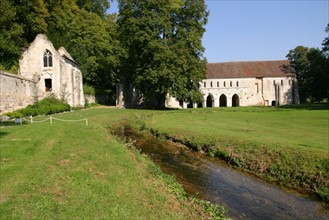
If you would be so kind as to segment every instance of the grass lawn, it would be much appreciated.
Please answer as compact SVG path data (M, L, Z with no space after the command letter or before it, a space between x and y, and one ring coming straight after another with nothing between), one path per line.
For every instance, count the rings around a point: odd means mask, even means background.
M146 158L133 150L129 149L115 137L108 132L108 127L120 120L134 117L137 111L109 109L91 109L56 115L57 118L66 119L79 119L88 118L89 125L87 127L84 121L74 123L70 122L54 121L51 126L49 122L9 126L1 126L0 153L0 219L105 219L197 219L210 217L201 206L186 199L174 189L166 184L166 177L154 174L159 172L157 167ZM149 111L138 111L139 115ZM36 121L43 118L35 118Z
M329 116L328 105L323 105L322 108L313 108L309 109L297 108L244 107L232 108L189 109L174 111L169 111L161 115L149 118L140 123L154 132L206 151L211 155L219 156L234 165L271 181L275 181L284 186L315 193L329 202Z

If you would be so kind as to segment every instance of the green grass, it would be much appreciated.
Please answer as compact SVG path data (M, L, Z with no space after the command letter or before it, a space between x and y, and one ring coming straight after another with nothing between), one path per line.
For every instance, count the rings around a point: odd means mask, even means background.
M176 111L169 111L161 115L144 120L141 125L147 128L157 135L161 135L189 145L194 148L205 151L211 155L220 157L235 166L253 173L268 180L277 182L281 185L312 193L321 197L326 201L329 201L329 131L329 116L328 105L314 106L308 106L273 108L265 107L189 109Z
M53 121L52 126L48 122L1 127L0 165L0 211L1 219L140 219L196 219L205 218L209 216L201 206L173 193L167 183L149 171L156 169L154 164L148 159L136 152L128 148L120 141L109 133L108 128L119 121L135 116L136 111L109 109L91 109L56 115L57 118L66 119L79 119L88 118L89 126L86 126L84 121L75 123L69 122ZM43 117L35 118L41 120Z
M204 202L193 202L181 191L172 178L162 174L151 161L110 134L109 129L120 122L125 121L192 145L209 153L210 155L219 156L235 166L253 173L263 178L280 183L285 186L312 192L329 202L328 107L323 108L294 108L260 108L256 107L240 108L223 108L193 109L170 111L122 110L107 108L96 108L55 115L59 119L81 119L88 118L89 125L85 126L85 121L72 123L57 121L32 124L1 126L0 133L0 219L63 219L78 218L93 219L97 218L124 219L193 219L208 218L211 213L204 212ZM35 118L35 120L42 120L46 116ZM213 207L205 207L209 210L217 210Z

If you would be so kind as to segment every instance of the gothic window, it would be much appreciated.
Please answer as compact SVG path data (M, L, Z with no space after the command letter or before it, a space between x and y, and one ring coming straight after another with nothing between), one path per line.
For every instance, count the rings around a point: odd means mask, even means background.
M204 88L206 88L206 82L204 82Z
M219 87L219 81L217 81L217 87Z
M44 54L43 55L43 63L44 67L52 67L53 65L52 58L52 54L49 50L45 50Z
M237 80L236 85L238 88L239 86L239 82Z
M224 80L223 84L225 88L226 86L226 82Z
M211 80L210 87L213 87L213 82Z

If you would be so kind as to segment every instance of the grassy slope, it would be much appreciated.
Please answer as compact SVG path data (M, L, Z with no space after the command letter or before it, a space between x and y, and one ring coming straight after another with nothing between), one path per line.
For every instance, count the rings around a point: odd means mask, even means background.
M159 133L196 146L200 149L204 147L211 148L210 153L219 155L235 165L271 180L276 181L285 186L313 192L321 196L326 200L329 200L329 130L329 111L325 109L319 110L287 109L251 107L247 108L222 108L200 109L191 109L171 112L146 120L144 126L152 129Z
M108 133L107 127L113 123L129 115L135 115L134 111L106 109L95 109L58 115L55 117L71 119L89 118L89 127L83 122L69 123L54 121L52 127L49 123L31 124L20 126L1 127L0 165L0 211L1 219L23 218L28 219L34 218L41 219L95 218L128 219L157 219L161 218L168 219L199 219L202 213L200 207L186 205L182 200L175 199L160 180L151 175L149 171L153 165L142 156L129 150L121 143Z

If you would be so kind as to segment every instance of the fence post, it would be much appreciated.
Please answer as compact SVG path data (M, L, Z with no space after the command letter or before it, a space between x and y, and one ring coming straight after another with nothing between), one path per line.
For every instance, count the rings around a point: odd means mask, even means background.
M86 117L86 126L88 126L88 119Z
M31 114L30 118L30 122L32 125L33 121L33 116Z
M52 126L52 117L50 117L50 123Z
M22 125L22 117L20 117L20 125Z

